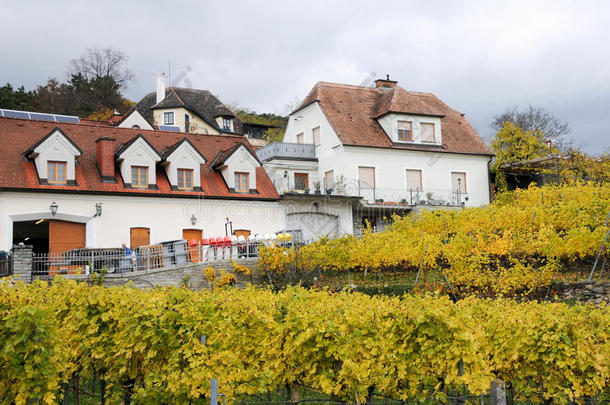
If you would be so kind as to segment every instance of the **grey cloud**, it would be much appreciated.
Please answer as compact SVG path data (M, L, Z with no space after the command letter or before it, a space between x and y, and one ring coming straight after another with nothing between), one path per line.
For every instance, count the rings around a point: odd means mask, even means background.
M139 2L111 1L91 3L75 2L0 2L0 33L5 40L5 55L0 66L0 81L32 88L53 76L64 79L67 62L92 46L114 46L130 55L129 66L138 77L126 94L135 101L154 89L154 72L167 70L170 57L174 77L190 66L187 77L194 87L209 89L227 103L235 102L258 111L281 112L288 101L304 97L317 80L359 84L374 72L381 75L389 74L408 90L432 91L454 108L465 113L481 136L489 137L491 117L511 105L542 105L570 124L575 144L583 146L587 152L597 153L608 147L608 113L610 94L610 28L603 18L610 13L610 4L600 1L577 2L561 1L486 2L474 1L265 1L227 1L219 2L153 1Z

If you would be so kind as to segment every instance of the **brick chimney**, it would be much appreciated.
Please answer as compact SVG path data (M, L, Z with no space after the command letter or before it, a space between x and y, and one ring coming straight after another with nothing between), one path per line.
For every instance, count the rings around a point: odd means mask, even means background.
M167 80L165 74L161 72L157 72L156 77L156 102L157 104L161 102L165 97L166 84Z
M375 80L375 87L378 88L384 88L388 89L396 87L398 82L397 81L393 81L389 79L389 75L390 74L386 75L386 79L379 79Z
M114 138L104 137L97 138L96 143L96 157L98 169L103 182L115 182L115 172L114 149Z

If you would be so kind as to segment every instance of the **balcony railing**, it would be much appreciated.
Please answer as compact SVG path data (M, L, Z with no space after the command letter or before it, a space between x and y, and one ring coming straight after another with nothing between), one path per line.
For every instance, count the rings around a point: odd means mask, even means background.
M335 181L334 184L327 185L324 179L319 180L320 188L306 191L310 194L315 194L335 196L341 196L362 197L364 201L370 204L395 204L418 205L434 205L459 206L466 202L469 198L469 194L447 189L443 189L427 188L422 190L414 189L402 189L371 187L366 185L355 179L344 179L340 181ZM291 177L279 177L272 180L279 194L294 193L305 193L305 191L297 188ZM314 181L313 184L319 183Z
M267 161L275 158L294 159L315 159L315 144L284 143L275 142L261 148L256 151L257 157L262 161Z

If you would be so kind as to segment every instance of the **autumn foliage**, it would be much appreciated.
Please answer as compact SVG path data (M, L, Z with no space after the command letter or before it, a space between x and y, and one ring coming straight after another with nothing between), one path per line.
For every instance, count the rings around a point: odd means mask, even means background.
M208 396L211 378L219 379L219 388L231 403L243 395L260 395L280 387L305 386L353 403L357 395L362 402L372 390L390 398L446 401L448 395L468 392L470 396L487 393L492 379L501 378L523 399L538 403L551 396L561 402L586 396L607 395L610 377L610 307L490 300L470 298L454 303L445 296L371 297L356 293L331 294L292 286L278 293L250 287L244 290L226 288L197 292L184 288L143 290L127 287L107 288L58 279L51 285L40 282L29 285L9 281L0 283L0 403L60 403L64 386L77 374L82 381L97 378L106 382L106 404L122 403L128 386L133 403L185 403Z
M422 271L439 270L443 272L454 290L464 293L475 292L479 295L494 296L525 294L547 287L556 273L561 272L566 263L590 259L597 254L608 229L607 219L610 211L610 185L606 184L532 187L528 189L500 194L494 203L485 207L448 211L425 211L405 217L395 217L392 225L385 231L376 234L367 230L361 238L350 236L332 240L326 238L298 249L272 248L262 250L259 265L265 272L286 272L293 266L295 258L300 258L299 266L334 271L381 271L398 268L415 271L421 266Z

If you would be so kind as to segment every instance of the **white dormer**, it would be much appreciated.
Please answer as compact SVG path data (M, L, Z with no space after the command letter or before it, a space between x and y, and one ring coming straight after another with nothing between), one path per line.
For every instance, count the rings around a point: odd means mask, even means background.
M147 140L140 134L129 142L120 146L117 151L117 160L124 183L134 188L145 188L156 185L156 163L161 161L161 157Z
M82 154L80 148L65 135L59 128L55 128L46 136L29 150L28 157L34 159L35 165L41 182L58 185L75 184L75 166L76 158Z
M225 116L219 116L215 118L218 125L223 131L227 131L234 132L233 117Z
M176 144L163 153L165 170L170 183L173 188L181 190L201 190L201 165L205 163L205 159L197 149L185 138Z
M379 118L378 122L393 142L399 144L440 145L442 144L441 116L416 115L399 113L389 113Z
M226 151L219 153L212 163L212 168L220 171L228 187L231 191L245 193L251 192L256 190L256 169L261 166L260 162L245 145L241 143Z

